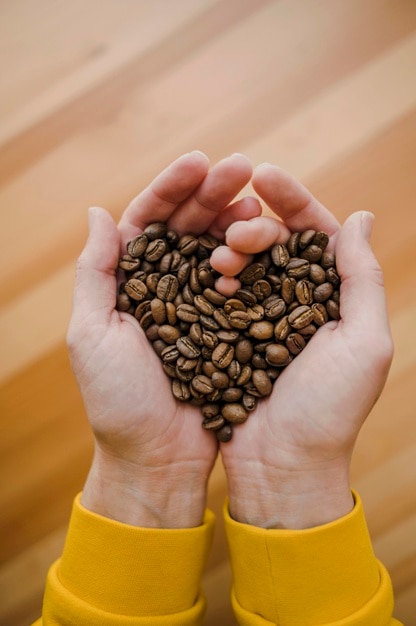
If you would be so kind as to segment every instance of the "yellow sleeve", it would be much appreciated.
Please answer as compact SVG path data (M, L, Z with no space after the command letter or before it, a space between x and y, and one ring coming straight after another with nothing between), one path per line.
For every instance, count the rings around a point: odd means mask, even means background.
M374 556L361 501L355 492L355 507L347 516L319 527L303 530L268 530L236 522L229 516L227 503L224 510L225 523L230 552L233 575L232 604L239 626L392 626L401 624L392 617L393 609L393 596L391 582L387 572Z
M188 529L158 529L140 528L110 520L87 510L81 505L79 495L75 500L65 545L62 557L51 567L47 579L42 616L35 626L64 626L74 624L96 626L194 626L201 625L206 606L200 587L202 575L211 543L215 516L207 510L202 526Z

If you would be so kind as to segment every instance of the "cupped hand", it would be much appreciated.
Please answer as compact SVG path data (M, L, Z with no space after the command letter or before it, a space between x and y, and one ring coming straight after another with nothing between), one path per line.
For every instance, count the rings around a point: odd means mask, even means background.
M242 155L234 155L221 161L210 170L207 157L199 152L193 152L178 159L167 168L141 193L134 199L124 213L118 226L104 209L90 208L90 236L78 262L75 285L73 312L67 338L72 366L80 388L96 442L93 464L82 495L82 502L87 508L122 521L138 525L181 527L198 525L202 520L205 503L207 480L217 454L217 441L202 429L199 408L175 400L160 361L134 316L116 311L117 271L119 257L125 250L127 242L141 232L150 222L163 221L179 232L201 233L207 231L221 238L231 222L259 215L261 210L258 201L249 198L230 204L234 197L250 179L252 171L250 162Z
M334 216L313 197L301 184L276 166L264 165L256 169L253 176L253 187L280 219L271 224L271 217L257 217L245 223L239 222L232 224L225 235L229 250L220 251L213 264L219 272L234 257L236 271L240 271L251 254L275 242L284 243L291 232L312 229L326 231L330 237L329 248L336 253L337 268L342 280L341 289L340 320L330 322L319 329L304 349L279 376L269 397L260 401L245 423L235 428L231 442L220 446L229 484L229 504L231 515L240 521L261 526L303 528L324 523L348 513L353 505L349 481L349 466L354 444L360 429L384 386L391 361L393 350L386 309L382 273L369 244L373 215L366 212L353 213L341 228Z

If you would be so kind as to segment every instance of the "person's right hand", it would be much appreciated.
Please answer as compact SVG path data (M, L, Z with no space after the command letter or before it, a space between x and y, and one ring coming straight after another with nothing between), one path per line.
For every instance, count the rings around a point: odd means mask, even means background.
M136 318L116 310L117 281L116 274L120 255L124 253L127 241L139 234L149 223L161 221L180 233L190 232L200 234L207 231L221 238L230 223L259 215L261 210L257 200L248 198L229 205L235 196L249 180L252 172L251 163L242 155L234 155L221 161L208 172L208 159L202 153L194 152L178 159L165 170L142 192L134 199L123 215L118 228L109 214L102 209L95 208L90 213L90 236L77 266L73 313L68 333L68 342L72 366L80 388L96 442L93 464L82 495L82 502L86 508L121 521L142 526L181 527L200 525L204 513L207 481L217 454L217 439L201 428L200 408L174 400L171 390L171 384Z
M216 270L225 272L231 267L237 274L248 261L250 254L266 248L275 242L284 243L291 232L312 229L326 231L330 236L329 250L335 251L338 272L342 280L341 289L340 320L330 322L320 328L300 354L289 364L276 381L271 396L260 401L245 423L235 427L232 441L221 445L221 452L229 484L229 505L231 515L238 521L270 528L282 527L303 528L328 522L349 512L353 505L349 481L349 467L354 444L360 429L384 386L393 354L381 271L369 244L373 216L366 212L352 214L341 228L334 216L324 207L298 182L279 168L265 164L255 170L252 182L255 189L280 219L261 217L231 225L226 235L229 250L217 248L211 260Z

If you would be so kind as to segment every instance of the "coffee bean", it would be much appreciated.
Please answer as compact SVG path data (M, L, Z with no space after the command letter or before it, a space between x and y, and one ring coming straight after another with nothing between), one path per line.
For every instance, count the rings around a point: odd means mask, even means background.
M196 295L194 299L194 304L197 310L201 313L208 316L212 316L214 312L215 308L213 304L204 296L202 295Z
M326 270L326 280L334 286L338 286L340 282L340 278L335 268L331 267Z
M276 295L272 295L263 303L264 309L264 314L267 320L274 320L282 316L286 310L286 304L284 300Z
M233 359L227 369L227 373L231 380L236 380L239 376L241 372L241 365L238 360L234 359Z
M185 382L177 379L173 379L172 384L172 392L174 397L180 401L186 401L190 399L191 395L189 387Z
M247 289L238 289L235 294L237 298L247 305L252 306L256 304L257 303L257 299L253 292Z
M185 256L189 256L193 254L197 249L199 245L198 239L192 235L184 235L178 240L177 248L181 254Z
M240 363L245 364L249 362L252 357L253 353L253 346L252 342L248 339L242 339L235 345L235 354L236 358Z
M253 293L259 301L261 301L268 297L272 293L272 289L271 284L266 280L262 279L255 282L252 287Z
M330 268L331 267L335 266L335 258L334 254L329 252L325 251L322 256L321 259L321 264L322 266L325 270Z
M313 298L313 294L311 286L308 280L302 279L296 283L295 290L295 294L299 304L305 305L312 304Z
M162 350L161 355L162 360L167 363L173 363L177 361L180 355L178 348L174 345L169 345L164 349Z
M119 261L118 267L123 270L127 272L133 272L139 269L141 263L140 259L136 258L134 258L129 254L122 256Z
M227 298L218 292L214 289L210 288L206 288L205 290L204 288L203 294L208 301L217 306L222 306L226 303Z
M159 337L169 345L176 344L176 341L180 338L180 333L179 328L168 325L161 325L158 330Z
M202 427L206 430L213 431L217 431L223 427L225 423L225 421L224 417L219 414L211 418L205 418L202 423Z
M208 348L212 350L218 345L219 341L219 339L216 333L212 331L205 330L202 334L202 338L204 345Z
M292 277L298 280L307 276L308 276L310 269L310 264L308 260L299 258L292 258L288 263L285 269L288 277Z
M320 265L313 263L310 267L309 277L312 282L316 284L321 284L325 282L326 280L326 275L325 271Z
M250 285L254 283L258 280L264 277L266 273L265 267L259 263L253 263L249 265L240 273L239 278L241 282L246 285Z
M321 303L326 301L332 296L334 289L332 284L328 282L322 284L315 287L313 294L313 298L315 302Z
M299 246L302 250L303 249L310 245L312 242L316 234L316 231L311 229L305 231L300 235L299 242Z
M288 348L281 344L270 344L266 349L266 360L268 364L273 366L282 367L286 366L290 361L290 356Z
M129 310L131 304L129 296L125 293L124 292L117 295L117 300L116 307L118 311L125 312Z
M192 386L195 390L204 395L207 395L213 391L214 389L210 378L204 375L196 375L192 380Z
M163 239L155 239L149 243L145 251L144 256L145 260L149 262L153 263L159 260L165 254L168 249L167 241Z
M246 306L240 299L234 298L230 298L232 299L229 299L225 302L223 307L226 314L229 315L234 312L237 311L243 311L245 312L247 307Z
M300 353L306 345L306 341L302 335L298 333L290 333L286 340L286 345L289 350L291 354L296 355Z
M230 424L224 424L220 429L215 432L217 440L223 443L225 443L231 440L232 436L232 428Z
M227 403L222 407L221 412L222 416L229 422L235 424L240 424L246 421L248 417L248 413L242 405L237 403Z
M320 303L316 303L312 304L311 309L313 313L313 319L315 324L319 326L321 326L325 324L328 320L328 314L326 309L324 305Z
M291 257L293 257L297 256L298 249L299 245L299 240L301 235L302 234L298 232L294 232L290 237L286 245L288 251Z
M244 394L242 400L242 404L244 408L247 412L251 412L252 411L256 408L257 404L257 400L255 396L245 393Z
M199 321L200 317L200 314L196 307L190 304L180 304L176 309L176 314L177 318L185 322L192 324Z
M226 369L230 364L234 357L234 347L230 344L222 342L213 350L212 356L212 361L214 365L221 369Z
M247 329L250 325L252 321L250 315L246 311L236 310L229 314L228 319L230 325L234 328L238 329L243 330Z
M167 274L162 276L159 282L157 289L157 297L165 302L174 300L178 292L179 286L177 278L171 274Z
M211 381L213 386L218 389L223 389L228 388L230 382L228 377L226 373L224 372L215 372L212 374Z
M239 376L236 381L236 385L240 387L244 387L249 381L252 375L252 369L249 365L245 364L241 369L240 375Z
M339 320L340 319L340 315L339 306L333 299L328 299L325 304L329 317L335 320Z
M215 332L220 342L233 343L237 341L239 337L240 336L238 331L236 330L227 330L221 329Z
M272 391L272 384L266 372L262 369L255 369L252 373L252 379L255 386L260 395L263 397L269 396Z
M177 360L177 366L179 370L184 371L190 371L195 369L197 365L198 361L198 359L189 359L183 356L179 356Z
M281 244L275 244L271 249L271 255L273 262L276 267L285 267L289 261L290 256L288 250L285 245Z
M219 308L214 310L213 317L214 319L220 327L227 330L231 330L232 328L227 315L223 309Z
M293 302L295 294L296 279L292 277L286 277L282 280L281 289L281 295L283 300L286 304L290 304Z
M277 341L284 341L287 337L291 331L291 327L288 321L288 315L286 315L278 321L277 321L274 327L274 336Z
M274 328L273 324L269 321L261 321L259 322L253 322L250 327L248 331L250 336L254 337L255 339L262 340L268 339L273 337Z
M251 320L255 322L261 321L264 317L265 312L263 306L259 304L255 304L257 305L250 306L247 308L247 312L250 317Z
M135 279L131 279L127 281L124 287L125 292L127 293L129 297L136 301L142 301L147 296L148 290L145 284L141 280Z
M243 393L243 389L239 387L232 387L222 390L221 399L224 402L232 403L237 402L242 398Z
M201 354L201 350L197 347L190 337L186 336L184 337L180 337L176 342L176 346L180 353L184 356L188 358L196 358Z
M304 305L297 307L289 314L288 319L289 324L295 329L299 329L303 328L309 324L313 319L313 313L310 307Z
M154 240L158 238L164 238L167 233L167 227L165 223L161 222L155 222L150 224L144 229L144 233L147 237L149 241Z
M210 288L214 287L215 281L215 280L213 272L206 268L200 268L198 271L198 278L200 285L204 288Z
M192 267L190 272L189 281L189 285L191 289L194 294L201 294L203 290L198 277L198 270L196 267Z
M300 258L308 260L311 263L316 263L321 258L322 254L322 249L318 246L311 244L306 247L300 254Z

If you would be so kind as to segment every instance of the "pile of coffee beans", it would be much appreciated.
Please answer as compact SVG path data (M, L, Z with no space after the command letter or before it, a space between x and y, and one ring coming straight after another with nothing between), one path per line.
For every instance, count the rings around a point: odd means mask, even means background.
M172 381L172 393L177 400L200 406L203 418L202 428L214 431L219 441L225 442L231 439L233 425L245 422L259 400L271 394L274 382L285 368L302 350L318 328L330 319L339 320L339 280L333 254L325 251L328 241L327 233L311 230L293 233L285 245L279 243L253 257L253 261L238 276L242 287L229 299L214 289L219 274L209 265L212 250L223 244L210 234L181 236L160 222L148 225L142 234L129 241L126 254L120 259L119 266L125 273L125 279L120 286L116 308L136 317L162 363L163 370Z

